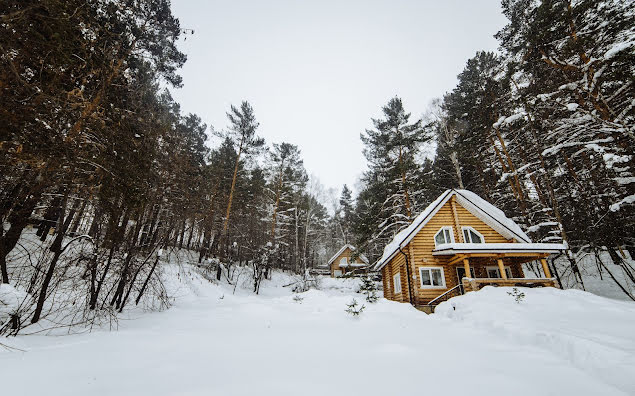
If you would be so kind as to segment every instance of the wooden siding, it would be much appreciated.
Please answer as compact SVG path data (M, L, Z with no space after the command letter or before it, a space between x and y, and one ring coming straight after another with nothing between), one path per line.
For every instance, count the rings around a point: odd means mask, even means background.
M348 262L350 262L350 258L352 255L351 249L347 247L330 265L331 278L335 276L335 270L341 270L343 274L351 270L351 267L340 267L340 260L344 257L346 257ZM364 263L358 256L354 263Z
M426 303L453 287L459 284L456 267L464 268L462 262L449 265L451 257L433 256L432 252L435 248L434 235L444 226L452 226L455 242L460 243L464 242L461 230L462 226L470 226L483 235L486 243L510 243L514 241L507 239L464 208L453 198L442 206L439 210L417 234L406 247L401 250L408 253L412 277L413 301L414 305ZM384 286L385 297L392 300L406 302L408 301L408 292L406 283L405 258L399 251L396 256L383 268L382 273L385 285ZM446 287L422 288L419 270L423 267L439 267L443 268ZM474 268L476 277L486 277L485 266L496 265L496 258L482 258L469 265ZM392 280L397 271L401 272L402 286L402 295L395 296L393 292ZM521 265L516 263L511 264L506 262L505 265L510 267L513 277L524 277Z
M407 277L405 263L405 257L401 254L396 257L382 269L382 274L384 286L384 296L391 300L403 302L408 302L408 291L406 281ZM401 293L394 294L394 283L393 285L394 276L398 273L400 274L401 284Z

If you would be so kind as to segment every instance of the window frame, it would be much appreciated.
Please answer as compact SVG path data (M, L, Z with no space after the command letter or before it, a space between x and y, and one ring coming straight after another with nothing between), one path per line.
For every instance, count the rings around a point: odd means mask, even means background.
M486 270L487 278L492 279L502 279L502 277L500 273L500 268L497 266L486 266ZM504 266L504 269L506 273L508 279L512 279L513 278L511 268L510 266ZM499 274L499 278L490 278L489 273L490 268L491 269L497 270Z
M450 231L449 232L450 238L450 242L445 241L443 244L451 243L455 243L455 240L452 226L442 226L435 234L433 240L434 238L435 247L436 247L440 244L438 243L437 242L437 235L438 235L446 230ZM444 234L444 238L445 240L445 236Z
M394 275L393 276L393 294L398 294L402 293L402 289L400 273L399 272ZM399 286L399 290L397 290L397 285Z
M468 233L470 241L465 241L465 243L485 243L485 239L483 235L478 231L472 227L470 226L463 226L462 225L461 230L463 237L464 241L465 239L465 231L472 231L473 232L480 237L482 242L472 242L472 239L470 234Z
M420 288L425 289L445 289L447 288L444 270L443 267L433 266L423 266L419 268ZM442 285L424 285L423 282L423 274L422 276L423 271L429 271L430 279L432 284L433 281L432 270L439 270L441 274Z

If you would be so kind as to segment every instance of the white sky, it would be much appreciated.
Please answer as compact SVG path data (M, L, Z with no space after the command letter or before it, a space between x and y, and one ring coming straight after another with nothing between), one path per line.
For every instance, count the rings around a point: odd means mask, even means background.
M323 0L309 1L257 0L245 1L172 0L173 14L180 19L182 27L196 30L179 46L189 58L181 72L185 87L172 92L184 112L196 113L208 124L219 130L226 127L228 106L249 100L260 123L259 133L268 143L286 141L300 146L307 172L316 175L327 188L335 188L339 192L344 182L353 188L366 167L359 134L371 126L371 117L380 117L382 107L391 97L398 95L414 119L425 112L431 100L452 89L456 83L456 76L477 50L496 50L497 43L493 36L506 22L500 11L500 0L403 0L383 1Z

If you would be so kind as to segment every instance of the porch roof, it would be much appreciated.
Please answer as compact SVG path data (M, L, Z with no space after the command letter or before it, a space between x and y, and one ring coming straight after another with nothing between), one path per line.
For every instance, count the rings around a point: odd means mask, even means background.
M451 243L438 245L431 253L436 256L450 256L459 254L478 253L490 253L494 255L499 254L528 253L535 253L539 254L550 253L557 253L567 249L566 245L562 244L548 243Z
M341 263L340 262L339 267L359 267L357 268L365 267L369 265L368 263Z

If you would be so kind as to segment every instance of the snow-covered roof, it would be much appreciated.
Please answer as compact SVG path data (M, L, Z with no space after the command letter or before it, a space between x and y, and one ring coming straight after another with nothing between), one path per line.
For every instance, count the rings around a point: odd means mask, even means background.
M344 244L346 245L342 246L340 250L328 260L327 264L329 265L348 248L352 251L355 251L356 249L355 247L349 244ZM361 254L357 257L361 260L366 264L369 264L369 260L362 254ZM345 265L341 265L339 266L343 266Z
M562 244L546 243L450 243L438 245L433 251L432 255L452 255L462 253L477 253L481 252L492 253L506 253L525 252L548 253L556 253L567 249L566 245Z
M339 267L364 267L368 266L368 262L363 262L365 263L341 263L340 262Z
M389 244L385 247L383 255L374 266L375 270L381 269L397 252L411 241L414 237L452 196L456 196L456 202L504 237L508 239L515 239L522 243L531 243L531 239L525 234L518 224L506 217L504 213L499 209L474 193L468 190L456 189L450 189L443 193L416 217L412 223L406 228L398 233Z

